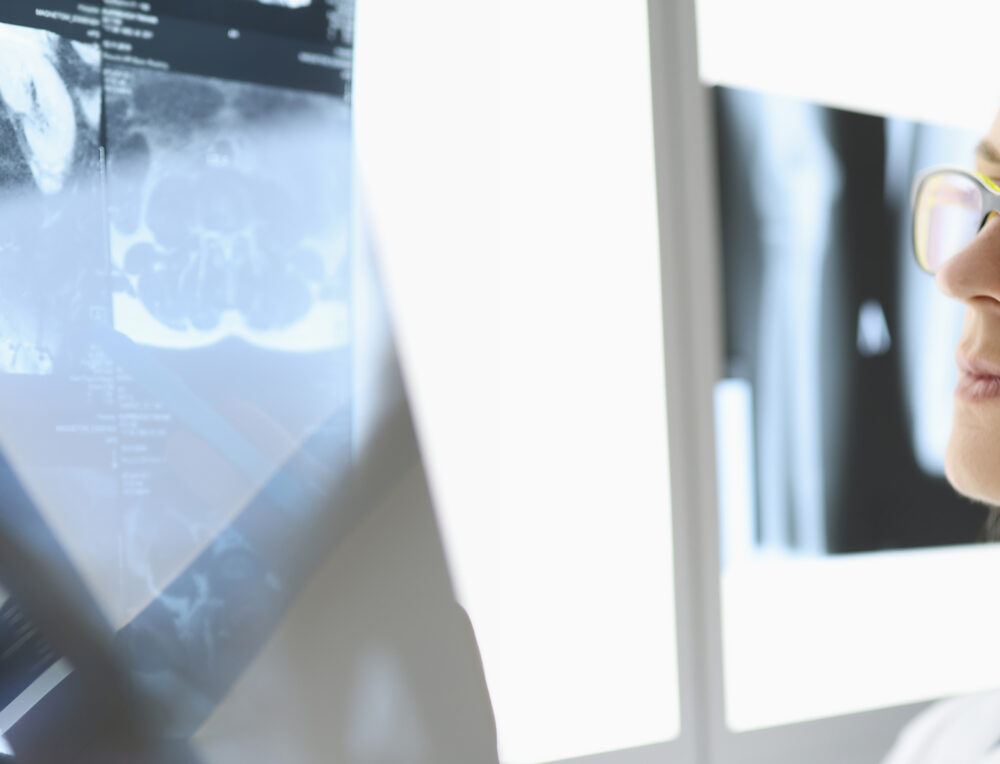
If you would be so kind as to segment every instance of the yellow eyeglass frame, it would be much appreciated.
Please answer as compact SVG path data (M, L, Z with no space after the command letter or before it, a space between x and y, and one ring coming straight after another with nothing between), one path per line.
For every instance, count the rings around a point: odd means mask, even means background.
M923 194L932 192L934 180L944 181L946 177L960 177L969 183L970 187L978 191L978 224L969 237L970 242L991 216L1000 213L1000 185L984 174L956 166L943 165L928 169L915 177L911 192L912 238L913 251L918 264L925 272L933 275L940 267L940 263L936 268L931 262L928 250L931 236L930 229L931 220L929 213L934 207L935 202L930 202L925 215L921 213L920 206ZM941 264L945 261L969 242L963 242L959 248L939 260Z

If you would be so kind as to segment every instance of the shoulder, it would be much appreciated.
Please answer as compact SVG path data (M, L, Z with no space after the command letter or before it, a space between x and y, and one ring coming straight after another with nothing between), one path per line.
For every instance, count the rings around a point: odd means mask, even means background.
M899 734L892 748L881 764L969 764L987 761L998 755L998 750L991 750L1000 740L1000 689L951 698L934 704L917 715Z

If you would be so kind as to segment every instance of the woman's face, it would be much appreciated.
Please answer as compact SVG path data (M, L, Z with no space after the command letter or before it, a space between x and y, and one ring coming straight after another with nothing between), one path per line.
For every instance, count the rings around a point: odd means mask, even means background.
M971 498L1000 505L1000 216L993 216L967 247L947 261L936 275L937 285L944 294L960 301L966 306L963 328L956 355L959 372L959 381L954 394L954 422L946 454L945 467L948 479L957 490ZM1000 179L1000 114L977 151L977 170L991 178Z

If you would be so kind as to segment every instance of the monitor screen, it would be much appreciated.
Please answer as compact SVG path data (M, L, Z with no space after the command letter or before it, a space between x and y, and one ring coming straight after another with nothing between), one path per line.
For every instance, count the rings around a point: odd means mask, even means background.
M350 459L352 370L351 137L350 87L353 3L325 0L106 1L102 4L15 0L0 8L0 449L28 500L0 507L0 520L16 540L59 558L93 597L94 610L116 637L116 649L137 685L177 710L171 732L186 736L196 729L248 662L328 539L336 493ZM27 620L16 594L0 601L0 736L71 669ZM44 531L26 537L25 513Z

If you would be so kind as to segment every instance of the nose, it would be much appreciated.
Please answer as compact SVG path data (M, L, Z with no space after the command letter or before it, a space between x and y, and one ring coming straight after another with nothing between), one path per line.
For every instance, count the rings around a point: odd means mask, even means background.
M936 275L936 283L940 291L949 297L967 303L984 298L994 301L1000 308L1000 215L992 215L974 239L964 248L945 262Z

